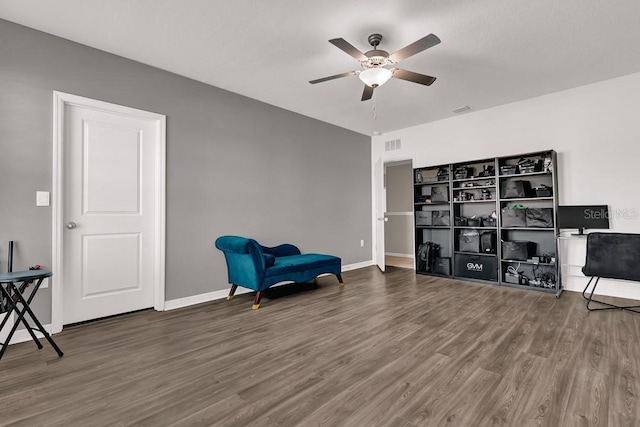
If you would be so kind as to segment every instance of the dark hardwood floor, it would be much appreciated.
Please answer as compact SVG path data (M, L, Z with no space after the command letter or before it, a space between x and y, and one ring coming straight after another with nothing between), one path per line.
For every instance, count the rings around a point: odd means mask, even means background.
M145 311L68 328L54 337L66 355L59 359L47 343L39 352L31 342L10 346L0 363L0 425L47 426L112 426L116 425L181 426L486 426L631 426L640 425L640 315L618 311L588 313L579 294L566 292L558 299L549 294L419 276L411 270L391 268L385 275L373 267L344 273L346 285L342 290L334 277L321 277L317 288L263 301L260 310L251 311L252 296L248 294L169 312Z

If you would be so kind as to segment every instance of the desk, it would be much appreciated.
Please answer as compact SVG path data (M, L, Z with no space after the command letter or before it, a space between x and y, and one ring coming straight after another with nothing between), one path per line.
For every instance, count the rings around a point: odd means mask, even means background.
M12 312L17 313L17 317L7 337L0 350L0 359L2 358L18 326L21 322L29 333L39 349L43 347L33 331L35 330L41 332L60 357L64 354L56 344L37 318L31 309L30 305L44 279L53 275L50 271L42 270L30 270L0 274L0 312L5 315L0 325L0 331L11 317ZM31 327L26 317L27 312L37 327ZM33 287L27 299L23 296L28 287Z

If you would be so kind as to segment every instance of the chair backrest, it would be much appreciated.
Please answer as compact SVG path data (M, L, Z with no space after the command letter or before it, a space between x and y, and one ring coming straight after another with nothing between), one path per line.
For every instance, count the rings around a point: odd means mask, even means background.
M226 235L216 239L215 246L224 253L228 271L228 279L229 283L238 285L256 290L260 289L260 285L263 281L265 266L264 257L261 246L255 240L237 236L232 236Z
M640 281L640 234L614 233L601 233L589 233L587 237L587 248L585 265L582 270L585 275L606 278Z

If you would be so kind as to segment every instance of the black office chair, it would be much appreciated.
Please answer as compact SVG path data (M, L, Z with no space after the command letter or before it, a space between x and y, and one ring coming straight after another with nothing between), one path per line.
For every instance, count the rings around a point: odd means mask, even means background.
M593 295L600 278L618 279L640 282L640 234L612 233L590 233L587 237L587 248L585 266L581 269L586 276L592 276L581 294L586 301L586 308L590 311L609 310L620 309L639 313L640 305L621 306L593 299ZM591 301L606 306L594 308L590 307ZM587 290L593 281L593 287L587 298Z

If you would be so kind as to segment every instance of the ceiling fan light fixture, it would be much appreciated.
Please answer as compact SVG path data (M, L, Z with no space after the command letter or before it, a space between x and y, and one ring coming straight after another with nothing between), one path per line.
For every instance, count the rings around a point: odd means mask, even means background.
M369 68L360 72L358 75L361 81L368 86L375 88L380 86L387 82L391 78L394 73L390 70L385 68L379 67Z

